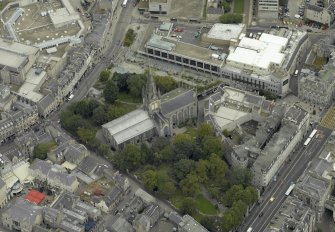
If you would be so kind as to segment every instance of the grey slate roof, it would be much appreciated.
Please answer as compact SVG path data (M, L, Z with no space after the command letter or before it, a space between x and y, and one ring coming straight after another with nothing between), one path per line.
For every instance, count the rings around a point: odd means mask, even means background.
M193 90L189 90L187 91L182 93L171 99L165 101L161 103L161 106L162 114L165 115L178 110L194 102L196 102L197 98L195 93ZM161 97L163 98L167 95L172 93L170 92L166 94Z
M86 156L79 165L78 167L80 171L81 171L87 175L89 175L93 172L94 172L96 168L97 168L99 164L97 160L94 157L90 156Z
M125 115L103 125L101 126L108 131L118 144L120 144L146 132L152 130L155 126L154 122L149 116L148 112L141 109L136 110L131 112Z
M105 198L105 202L108 208L113 204L118 201L121 196L122 198L122 192L121 188L120 188L116 186L111 190L111 191Z
M5 182L0 178L0 189L1 189L6 186Z
M38 103L38 105L41 107L39 108L45 109L53 103L55 99L54 98L52 95L53 94L48 94L42 98Z
M45 175L47 175L52 166L53 165L49 163L39 159L35 159L35 161L31 164L29 168L32 170L38 170Z
M132 226L126 219L122 217L118 217L112 221L111 225L106 228L110 230L113 232L133 232L134 230Z
M70 186L77 180L75 176L68 174L65 169L63 170L62 171L61 166L56 166L49 163L45 161L38 159L36 159L32 165L30 167L31 170L39 170L46 177L48 181L53 180L57 180L61 183L67 186Z
M42 210L43 208L27 201L22 198L17 198L17 199L14 204L10 208L5 211L6 215L7 213L11 219L18 222L28 221L30 225L34 225L36 223L34 223L36 219L39 215L42 216Z

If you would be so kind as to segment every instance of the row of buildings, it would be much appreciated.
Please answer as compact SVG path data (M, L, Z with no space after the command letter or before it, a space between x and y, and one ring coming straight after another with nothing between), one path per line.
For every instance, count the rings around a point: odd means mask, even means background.
M97 58L98 51L104 48L107 33L111 25L113 13L116 11L116 2L114 2L103 11L97 10L92 14L91 25L86 36L82 39L78 39L84 34L84 28L78 13L73 7L70 2L66 0L62 0L59 5L60 7L48 13L56 29L62 28L69 24L77 23L82 26L76 37L79 41L83 40L83 43L67 50L61 57L50 55L49 50L45 56L46 49L59 47L61 45L53 43L58 39L53 39L48 45L48 47L42 47L37 44L24 44L12 38L0 38L0 55L3 59L0 62L1 95L0 100L0 107L3 112L0 122L1 127L0 134L0 141L3 142L21 134L36 124L39 120L37 116L44 118L54 111L61 105L83 77L92 66L93 59ZM30 6L34 7L38 4L43 4L38 1L33 0L23 1L24 0L8 4L1 12L1 20L6 23L5 15L9 15L9 12L23 11L27 10ZM102 1L98 7L105 2ZM42 41L45 44L49 41ZM71 40L71 44L75 43Z
M285 230L289 229L299 231L305 231L307 232L314 231L316 224L320 222L326 210L333 211L334 216L335 197L334 190L334 182L333 178L334 174L334 166L335 158L334 154L335 148L335 135L333 131L323 148L319 156L312 160L309 166L299 178L293 190L293 195L285 199L284 203L268 225L266 231L281 230Z

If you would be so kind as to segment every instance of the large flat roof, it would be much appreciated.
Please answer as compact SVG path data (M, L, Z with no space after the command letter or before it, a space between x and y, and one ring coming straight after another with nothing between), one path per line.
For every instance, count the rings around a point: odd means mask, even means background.
M238 39L243 30L245 26L245 24L226 24L216 23L216 25L215 23L207 34L207 37L210 38L214 39L225 40Z
M263 33L259 40L245 37L243 37L238 46L233 52L228 55L227 61L231 61L256 67L263 69L268 69L271 64L281 65L285 59L285 55L282 50L285 48L289 40L286 38Z
M0 38L0 63L1 65L11 67L16 69L19 68L27 62L27 56L32 55L37 53L39 49L35 47L26 45L19 43L11 41L3 40L5 39Z
M26 80L25 81L18 91L18 94L34 102L38 102L40 100L44 97L43 94L39 93L39 87L44 83L46 76L47 75L45 71L43 71L38 75L34 72L37 70L33 68L28 71Z
M207 48L202 47L187 43L185 43L173 38L158 36L160 35L153 34L147 43L146 46L157 48L163 50L164 50L185 56L205 62L212 63L218 65L222 65L224 61L212 58L212 54L216 53L215 52Z
M36 54L39 50L37 47L27 45L20 43L7 40L0 38L0 49L3 50L11 51L14 53L28 55Z

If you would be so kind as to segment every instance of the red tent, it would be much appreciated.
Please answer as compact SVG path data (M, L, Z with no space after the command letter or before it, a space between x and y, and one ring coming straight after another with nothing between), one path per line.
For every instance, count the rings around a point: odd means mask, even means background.
M30 193L29 191L25 197L25 199L29 201L30 202L35 203L37 205L39 204L44 200L45 196L44 194L36 190L31 190Z

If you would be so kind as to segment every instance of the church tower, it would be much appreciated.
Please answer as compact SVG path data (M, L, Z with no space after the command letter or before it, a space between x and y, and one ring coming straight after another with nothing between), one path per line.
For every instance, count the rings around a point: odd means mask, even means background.
M157 94L157 91L155 83L153 78L149 71L147 76L147 80L145 86L142 91L143 101L144 107L149 113L149 115L151 115L156 112L158 112L160 111L161 103L159 98Z

